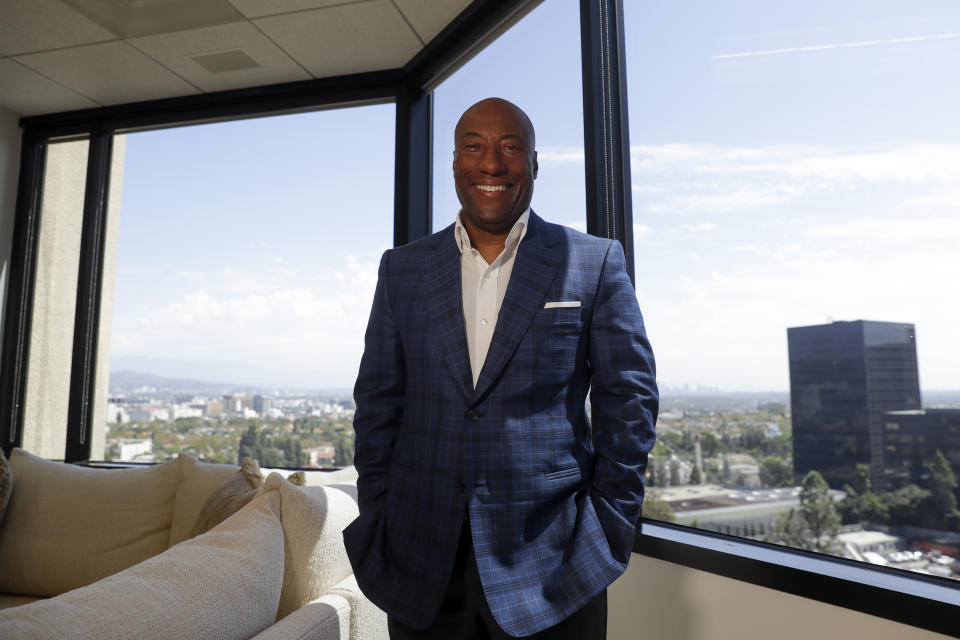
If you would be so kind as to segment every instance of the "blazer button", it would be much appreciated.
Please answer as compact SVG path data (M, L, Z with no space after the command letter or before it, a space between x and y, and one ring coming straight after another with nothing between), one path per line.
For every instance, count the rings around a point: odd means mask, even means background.
M467 412L466 417L469 421L474 422L478 421L479 417L479 415L475 410L471 410Z

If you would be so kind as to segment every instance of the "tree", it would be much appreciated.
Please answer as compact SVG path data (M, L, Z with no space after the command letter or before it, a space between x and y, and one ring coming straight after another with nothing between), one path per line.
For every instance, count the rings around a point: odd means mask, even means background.
M960 511L958 511L956 492L958 484L955 474L949 461L940 450L936 450L933 460L929 463L931 494L931 503L932 519L938 528L956 530L960 525Z
M779 514L775 523L764 539L766 541L802 549L812 549L809 531L803 518L796 509L791 508L788 512Z
M872 490L872 484L870 474L870 468L867 464L859 463L856 468L854 486L847 485L845 489L846 495L838 505L839 512L844 523L859 523L868 527L875 524L884 524L889 522L890 516L889 509Z
M694 464L690 477L690 484L699 485L702 481L701 472L699 468Z
M656 473L656 462L654 459L648 466L646 474L646 487L656 487L658 479Z
M669 522L675 522L675 515L669 503L660 499L657 492L648 492L642 504L642 515L647 518Z
M904 525L923 526L925 517L924 510L924 505L929 503L931 492L914 484L909 484L894 491L881 494L878 499L888 510L890 523L896 525Z
M836 508L829 486L818 471L810 471L804 478L800 495L800 513L808 529L813 550L820 552L827 550L833 542L839 529L841 520Z
M714 433L707 431L701 434L701 445L702 455L707 458L715 457L718 453L721 447L721 443L718 437Z
M669 474L670 480L670 486L678 486L680 483L680 477L679 460L671 460L669 464L670 468Z
M853 489L856 495L863 495L872 491L872 483L870 475L870 469L869 465L862 463L858 463L856 466L855 476Z
M783 459L775 456L768 456L762 460L759 470L759 476L762 483L768 487L786 487L793 485L793 471L790 465Z
M722 478L725 483L729 483L731 479L731 469L730 465L729 460L726 456L723 457L722 474Z
M334 448L335 452L334 465L343 467L353 464L354 454L354 444L353 437L343 430L337 430L334 436Z
M241 437L238 449L237 459L237 463L240 464L244 458L251 458L257 460L259 453L259 436L257 427L251 423L248 427L246 431Z

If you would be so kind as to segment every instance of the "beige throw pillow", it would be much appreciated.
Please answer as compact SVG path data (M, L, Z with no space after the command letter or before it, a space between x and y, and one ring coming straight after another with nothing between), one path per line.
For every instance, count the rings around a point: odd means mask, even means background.
M195 523L205 502L214 490L228 478L235 474L239 467L235 464L224 464L201 462L191 454L181 453L178 458L180 463L180 480L177 488L173 519L170 531L169 547L189 538L191 530Z
M0 451L0 527L2 527L3 521L11 496L13 488L13 477L9 467L8 462L1 449Z
M358 516L358 509L354 500L346 493L334 487L324 486L297 487L274 472L266 479L265 491L278 489L281 497L281 520L283 527L285 557L283 587L277 615L278 620L325 593L352 572L342 538L342 530Z
M167 546L179 473L177 460L145 468L108 470L83 467L46 460L15 448L8 463L16 482L0 534L0 592L24 595L53 596L80 587L127 568L165 550Z
M263 487L264 479L257 462L249 458L242 460L241 469L229 477L213 491L205 502L190 533L191 538L206 532L222 522L253 500Z
M279 497L276 491L264 493L234 517L202 536L185 542L122 572L55 598L0 611L0 636L14 638L69 638L73 640L102 640L106 638L135 638L139 640L164 640L188 638L192 640L251 638L274 622L283 576L283 537L278 517Z
M252 500L262 490L264 483L264 475L256 460L246 458L242 461L241 469L229 477L212 492L201 508L189 537L195 537L209 530L235 513ZM298 471L288 475L288 481L297 486L303 486L305 479L303 472Z

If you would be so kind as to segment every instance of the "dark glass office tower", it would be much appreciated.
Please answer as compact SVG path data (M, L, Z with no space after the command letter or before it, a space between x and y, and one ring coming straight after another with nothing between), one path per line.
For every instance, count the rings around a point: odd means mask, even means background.
M936 451L941 451L947 458L955 470L960 469L960 409L927 409L885 412L883 420L884 438L884 474L895 486L911 482L923 483L928 473L927 465L933 461Z
M798 482L811 470L818 470L832 487L839 490L847 483L853 484L856 463L870 464L875 488L883 487L883 412L921 408L914 325L910 324L858 320L811 326L788 328L788 338L794 455L794 472Z

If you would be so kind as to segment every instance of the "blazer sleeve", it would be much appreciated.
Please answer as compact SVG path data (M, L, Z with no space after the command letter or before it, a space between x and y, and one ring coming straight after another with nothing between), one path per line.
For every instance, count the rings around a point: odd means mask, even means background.
M612 241L604 259L591 322L589 356L593 375L591 393L592 422L595 457L591 498L614 557L625 565L630 556L641 512L648 455L655 442L655 424L658 412L659 398L655 377L655 362L635 293L626 271L623 251L618 241Z
M358 473L358 502L361 510L375 506L387 489L387 474L398 430L403 416L405 389L405 365L401 338L391 304L388 285L390 249L381 258L373 304L365 336L365 346L354 391L356 410L354 418L355 442L354 464Z

